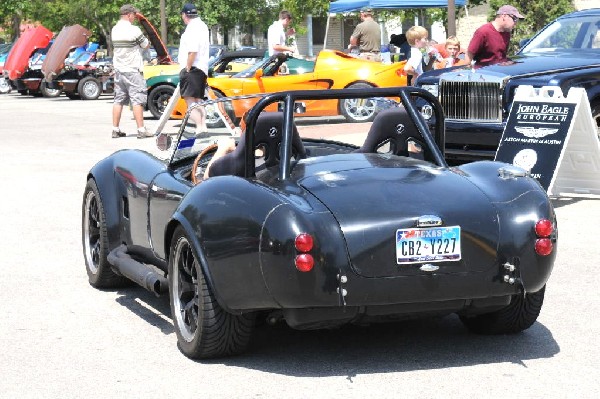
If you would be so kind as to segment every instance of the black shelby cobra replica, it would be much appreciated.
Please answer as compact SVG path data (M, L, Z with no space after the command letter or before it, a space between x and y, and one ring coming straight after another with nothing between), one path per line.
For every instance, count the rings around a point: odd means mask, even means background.
M265 95L244 117L245 127L235 150L211 163L209 178L202 175L212 155L210 143L221 131L195 137L192 123L185 117L169 159L164 160L141 150L121 150L97 163L89 172L83 199L83 249L90 285L99 288L114 288L132 281L156 293L169 293L173 322L181 351L192 359L222 356L243 352L250 339L256 319L281 320L298 329L328 328L343 324L398 320L409 316L457 314L470 331L487 334L517 333L531 326L538 317L557 250L557 221L551 202L538 182L517 166L484 160L449 169L444 159L443 113L436 99L427 91L412 87L397 88L283 92ZM337 99L374 98L380 110L373 123L314 126L297 117L305 99ZM417 97L432 103L437 122L433 134L412 102Z

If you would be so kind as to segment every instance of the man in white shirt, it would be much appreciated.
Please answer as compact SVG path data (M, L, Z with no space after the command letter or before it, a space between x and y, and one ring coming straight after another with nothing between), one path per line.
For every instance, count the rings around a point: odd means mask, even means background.
M112 138L118 138L126 135L119 127L123 106L131 103L135 120L137 125L137 137L142 138L154 136L145 128L143 116L144 108L147 98L147 92L146 83L143 77L143 62L142 51L150 46L150 42L142 33L139 27L133 25L138 10L129 3L120 8L120 19L112 29L111 36L113 47L113 64L115 72L114 82L115 86L115 94L112 115L113 123Z
M286 38L295 34L295 30L291 28L286 31L286 29L289 25L291 23L292 17L290 12L284 10L279 13L279 20L274 22L268 29L268 50L270 56L276 54L287 52L294 53L296 49L295 46L290 46L286 45Z
M208 73L209 47L210 40L208 27L198 16L197 8L192 3L188 3L183 6L181 13L182 20L186 24L186 28L181 38L178 56L178 62L183 68L180 72L180 90L181 96L186 102L188 109L194 104L204 100ZM204 107L200 106L196 106L189 117L196 123L196 133L199 135L206 134L207 130L206 121L206 113Z

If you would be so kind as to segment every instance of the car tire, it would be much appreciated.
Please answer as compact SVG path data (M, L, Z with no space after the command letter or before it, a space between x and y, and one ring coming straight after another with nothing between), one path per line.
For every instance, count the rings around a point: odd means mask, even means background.
M59 97L61 93L61 89L53 89L48 87L48 83L46 81L42 81L40 85L40 91L43 96L43 97L50 98L54 98Z
M0 94L7 94L11 92L12 90L12 88L9 81L6 79L2 77L0 77Z
M346 118L347 121L352 123L361 122L371 122L375 118L377 109L375 101L368 99L344 99L339 101L339 113ZM360 88L372 88L372 85L365 83L355 83L348 86L347 88L359 89Z
M90 285L96 288L116 288L126 286L132 283L124 277L113 272L112 268L107 259L109 246L106 219L102 202L97 185L93 179L89 179L86 185L83 198L82 215L82 239L83 253Z
M91 76L86 76L80 80L78 84L77 89L79 95L82 100L95 100L101 95L102 91L102 85L100 81L96 78Z
M175 90L173 86L164 84L154 87L150 92L147 99L148 109L155 119L160 119L170 100Z
M598 139L600 140L600 102L596 102L596 103L591 104L591 114L596 126Z
M225 126L224 122L219 116L215 109L215 105L211 104L205 107L206 113L206 124L208 128L220 128ZM230 103L225 103L226 111L231 119L233 111ZM223 93L213 89L213 91L217 98L221 98L225 97ZM231 120L235 121L235 117Z
M508 334L515 334L527 329L536 321L540 313L544 299L545 285L540 291L523 295L517 295L513 296L509 305L499 310L489 313L473 316L461 316L460 319L467 328L469 330L474 333L487 335Z
M180 225L175 231L171 243L168 274L170 303L174 327L178 340L178 346L181 352L186 356L193 359L200 359L234 355L243 352L248 345L255 323L255 313L236 315L226 312L218 303L209 285L190 241Z

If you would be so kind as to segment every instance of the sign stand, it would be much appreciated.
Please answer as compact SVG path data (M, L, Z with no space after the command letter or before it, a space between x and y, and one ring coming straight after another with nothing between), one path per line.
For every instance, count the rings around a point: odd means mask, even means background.
M581 196L600 197L600 143L597 126L591 115L591 110L585 88L571 88L565 99L559 87L544 87L536 89L531 86L518 86L510 112L496 155L495 160L506 162L519 166L529 171L547 191L549 196Z

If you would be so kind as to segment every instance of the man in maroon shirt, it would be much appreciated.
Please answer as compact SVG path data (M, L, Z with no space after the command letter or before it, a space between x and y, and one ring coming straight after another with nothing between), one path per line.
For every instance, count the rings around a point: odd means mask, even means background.
M507 52L510 40L511 33L519 19L524 19L525 17L519 13L515 7L510 5L503 5L497 10L496 17L492 22L487 23L476 30L469 44L465 60L469 63L474 60L476 66L482 66L499 63L507 60Z

